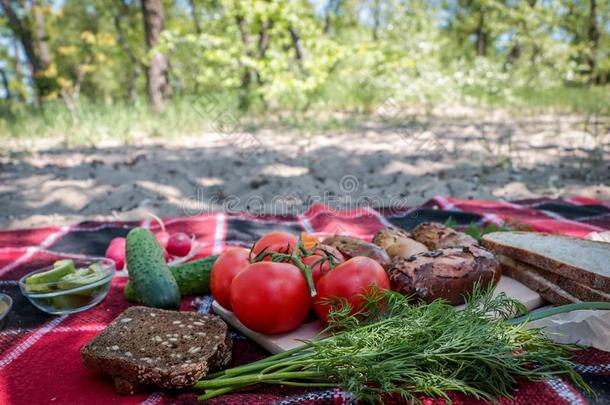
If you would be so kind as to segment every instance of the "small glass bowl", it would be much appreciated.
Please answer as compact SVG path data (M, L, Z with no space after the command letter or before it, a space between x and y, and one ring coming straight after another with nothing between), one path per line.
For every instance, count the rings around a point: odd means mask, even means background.
M77 287L68 289L57 289L58 282L42 284L36 284L37 287L43 287L51 291L38 292L36 291L28 291L25 281L31 275L47 271L53 269L53 266L48 267L36 270L24 276L19 280L19 284L22 294L29 299L32 304L44 312L51 314L70 314L86 310L101 302L108 293L112 279L115 273L115 262L106 258L95 258L91 259L73 259L76 268L87 267L95 263L99 265L104 277L91 283Z
M0 293L0 329L1 331L4 327L7 319L8 319L8 315L11 309L13 304L13 300L10 296L6 294Z

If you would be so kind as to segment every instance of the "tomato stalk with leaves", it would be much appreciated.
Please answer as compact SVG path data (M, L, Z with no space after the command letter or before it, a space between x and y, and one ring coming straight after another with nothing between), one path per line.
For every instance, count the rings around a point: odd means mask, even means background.
M268 259L274 262L288 262L294 265L301 271L307 282L310 293L312 298L316 297L317 293L313 271L313 268L317 266L322 267L323 264L328 263L329 270L333 270L340 262L336 252L332 252L328 248L320 246L316 244L310 249L305 248L302 238L299 238L296 246L293 250L290 244L276 251L269 251L269 247L264 247L260 252L250 259L252 263L260 262ZM310 263L306 264L305 259L313 256L320 257ZM251 255L255 252L253 248Z

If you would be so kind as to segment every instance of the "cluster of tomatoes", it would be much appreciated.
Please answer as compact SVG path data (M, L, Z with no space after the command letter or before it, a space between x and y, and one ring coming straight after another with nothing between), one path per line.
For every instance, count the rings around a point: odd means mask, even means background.
M331 246L321 244L313 235L303 235L300 240L294 235L284 232L271 232L261 237L254 245L251 251L237 247L228 249L219 256L212 269L210 284L213 297L223 307L234 312L239 320L250 329L265 334L285 333L298 328L308 316L312 307L320 318L325 321L334 305L350 305L352 313L360 310L365 301L364 296L375 289L390 289L390 283L386 273L381 265L370 257L359 256L348 258Z

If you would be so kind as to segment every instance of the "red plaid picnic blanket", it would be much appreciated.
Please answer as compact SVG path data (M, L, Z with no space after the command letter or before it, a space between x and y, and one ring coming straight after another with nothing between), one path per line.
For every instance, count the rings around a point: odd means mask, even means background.
M129 305L123 296L123 287L127 279L125 272L118 272L108 295L102 303L90 310L72 315L54 316L45 314L35 308L20 294L17 280L26 273L60 259L103 255L110 239L124 235L134 226L145 226L154 231L159 227L150 221L140 222L88 222L60 227L0 232L0 290L14 297L14 306L5 329L0 331L0 404L133 404L191 403L196 401L196 393L174 392L154 392L124 398L114 393L109 379L84 368L79 355L80 348ZM610 230L610 203L586 198L526 200L511 202L465 200L437 197L420 207L410 208L360 209L337 211L323 205L315 205L300 216L255 216L244 213L218 213L164 220L169 232L180 231L195 235L203 247L198 256L220 253L226 246L237 245L248 246L265 232L276 229L321 234L343 233L370 239L379 228L392 224L409 229L424 221L445 221L451 218L459 225L509 222L528 226L534 230L583 237L592 232ZM285 387L259 385L210 401L219 404L263 403L290 404L343 404L353 402L352 395L339 389L325 390L309 390ZM592 401L563 379L558 378L545 382L521 382L512 400L502 399L500 403L538 404L585 403ZM610 403L610 388L607 383L610 372L610 353L591 349L580 351L575 360L577 369L598 394L596 403ZM233 330L231 336L234 342L234 365L256 360L266 355L263 349ZM184 298L181 309L210 312L211 296ZM474 403L474 399L454 394L454 403ZM425 404L439 404L443 400L423 398Z

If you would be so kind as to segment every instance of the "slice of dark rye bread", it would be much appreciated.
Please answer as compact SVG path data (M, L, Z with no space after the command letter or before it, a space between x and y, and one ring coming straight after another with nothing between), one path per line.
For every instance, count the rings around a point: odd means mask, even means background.
M181 312L164 310L140 306L134 306L129 308L114 320L97 336L80 350L85 365L93 370L111 375L114 379L116 391L123 394L130 394L140 390L142 385L151 385L167 389L187 387L193 385L210 371L225 367L231 360L232 343L228 335L228 327L220 318L213 315L201 315L194 312Z
M502 274L512 278L522 283L539 294L546 300L556 305L561 305L575 303L580 301L579 299L544 277L534 268L528 264L517 261L501 255L496 256L502 267Z
M581 284L603 292L610 292L610 244L606 243L565 236L540 233L512 231L508 232L494 232L483 236L482 245L497 254L503 255L575 281Z
M542 287L552 287L553 292L548 292L555 295L560 294L573 302L577 300L588 301L601 301L610 302L610 294L592 288L548 271L536 268L530 265L502 255L495 255L502 266L504 274L523 282L522 280L533 282L532 286L528 285L531 289L541 288L541 281L531 281L537 280L537 276L544 278L547 282ZM563 289L563 292L558 291Z

